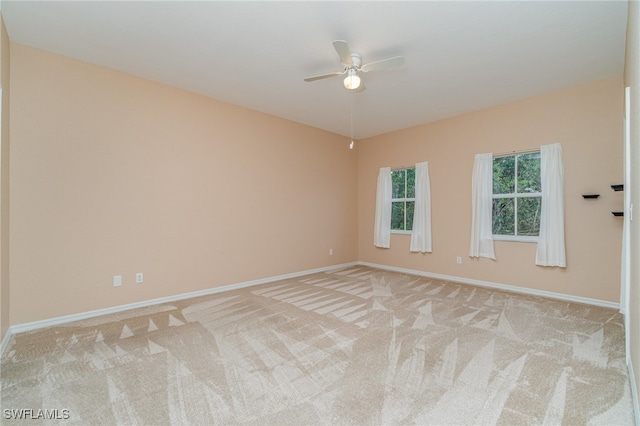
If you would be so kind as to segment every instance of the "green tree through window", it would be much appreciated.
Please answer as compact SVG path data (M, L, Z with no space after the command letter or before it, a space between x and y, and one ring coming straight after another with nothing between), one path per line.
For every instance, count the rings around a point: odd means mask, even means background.
M539 236L541 200L540 161L540 152L495 157L493 161L493 206L492 210L493 224L493 235L498 236L525 237L535 237Z
M392 178L392 200L391 231L412 231L413 215L415 203L415 168L392 170L391 176Z

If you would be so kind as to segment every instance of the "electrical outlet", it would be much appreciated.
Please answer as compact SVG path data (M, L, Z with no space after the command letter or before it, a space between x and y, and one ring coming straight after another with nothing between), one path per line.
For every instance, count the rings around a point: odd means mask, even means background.
M333 255L333 249L329 249L329 255Z
M115 275L117 276L113 276L113 285L114 287L118 287L122 285L122 276L120 275Z
M456 259L457 264L462 264L462 257L458 256Z
M136 273L135 279L136 281L136 283L143 283L144 277L143 278L143 273Z

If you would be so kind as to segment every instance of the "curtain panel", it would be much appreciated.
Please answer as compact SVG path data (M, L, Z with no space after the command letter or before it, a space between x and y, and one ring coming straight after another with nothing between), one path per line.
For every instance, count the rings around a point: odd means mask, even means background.
M540 227L536 256L536 265L566 267L564 224L564 174L561 144L541 145L541 165L540 163L542 193Z
M493 153L482 153L475 156L472 178L472 215L471 238L469 253L469 257L484 257L496 260L492 232L492 206L493 178L492 174L493 164Z
M385 167L380 169L377 184L376 206L375 215L374 238L374 246L382 248L390 248L390 232L391 224L392 192L391 167Z
M428 162L416 163L415 184L415 202L413 222L411 237L410 248L410 252L432 252L431 212L431 206L430 183L428 167Z

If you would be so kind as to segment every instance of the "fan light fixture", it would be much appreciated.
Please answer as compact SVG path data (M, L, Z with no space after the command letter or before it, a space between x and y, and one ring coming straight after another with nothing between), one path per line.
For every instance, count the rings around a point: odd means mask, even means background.
M344 85L346 89L361 92L365 90L365 86L361 81L361 77L357 74L373 71L397 68L403 66L405 62L404 57L400 56L391 57L363 65L361 56L357 53L352 53L349 48L347 42L342 40L334 40L333 46L339 56L342 67L340 71L305 78L304 81L311 82L318 80L347 75L344 79Z
M344 80L344 87L350 90L354 90L360 87L360 82L361 82L360 78L356 73L356 69L352 69L354 68L348 70L348 74L346 78Z

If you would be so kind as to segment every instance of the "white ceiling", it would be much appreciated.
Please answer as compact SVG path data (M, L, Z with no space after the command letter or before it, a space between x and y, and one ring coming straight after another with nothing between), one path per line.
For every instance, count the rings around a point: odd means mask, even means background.
M360 139L531 96L623 74L627 8L627 1L481 1L459 2L446 1L376 2L360 1L282 2L88 1L2 1L1 6L10 40L131 74L347 136L350 132L350 101L354 107L354 137ZM353 52L362 54L363 64L402 54L407 64L400 70L369 72L362 77L368 90L356 94L344 88L341 77L306 83L303 78L343 69L331 41L345 39Z

